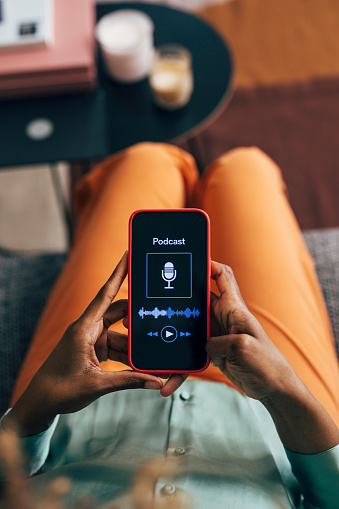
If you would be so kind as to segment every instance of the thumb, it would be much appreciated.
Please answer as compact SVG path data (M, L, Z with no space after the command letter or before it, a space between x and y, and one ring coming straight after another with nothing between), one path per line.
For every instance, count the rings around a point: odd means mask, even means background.
M102 394L129 389L137 389L141 388L159 390L163 387L163 382L157 377L152 375L136 372L132 370L124 370L116 372L110 372L102 371L100 372L99 389Z

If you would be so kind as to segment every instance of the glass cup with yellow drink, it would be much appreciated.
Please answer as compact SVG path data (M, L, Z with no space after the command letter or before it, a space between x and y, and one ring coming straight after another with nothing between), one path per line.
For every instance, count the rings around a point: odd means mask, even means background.
M154 56L149 81L154 101L159 107L169 110L174 110L182 107L187 104L190 99L194 85L193 81L192 62L192 58L190 52L184 47L175 44L171 44L158 47Z

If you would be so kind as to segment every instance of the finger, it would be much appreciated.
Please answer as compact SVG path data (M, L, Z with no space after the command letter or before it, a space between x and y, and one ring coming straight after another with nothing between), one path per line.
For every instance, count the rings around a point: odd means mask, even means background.
M113 350L119 351L127 354L128 352L128 336L125 334L115 331L111 330L107 330L107 339L108 347Z
M243 334L238 335L232 334L234 335L223 336L210 339L206 345L206 350L210 357L211 362L215 367L219 368L222 372L233 384L235 386L242 391L244 391L244 387L243 382L230 372L230 367L241 366L246 366L248 359L245 353L251 351L253 344L253 338Z
M212 337L207 341L205 349L211 360L214 364L222 359L226 359L234 363L243 359L246 354L251 351L251 346L255 340L252 336L245 334L231 334L223 336Z
M121 333L114 331L107 331L107 332L101 343L100 339L95 346L95 352L100 363L109 359L115 361L120 362L125 365L129 367L128 350L128 337Z
M227 296L228 300L239 300L243 301L240 290L237 283L232 270L229 266L213 261L211 261L211 277L215 280L217 285L220 292L223 297Z
M226 359L231 352L233 342L228 340L229 336L219 336L217 337L211 337L207 342L205 348L206 351L209 356L212 363L219 359ZM230 335L235 339L236 335Z
M98 360L100 364L101 363L104 362L108 360L112 360L123 364L128 367L130 366L128 356L129 355L121 351L112 349L108 349L100 346L97 348L95 348L95 352Z
M99 338L96 338L93 344L95 352L97 358L100 363L109 359L119 361L125 364L127 359L128 339L126 335L119 333L115 331L109 331L105 330L107 331L103 331Z
M125 353L117 350L110 349L108 352L108 359L121 363L128 367L130 366L128 356L129 355Z
M167 397L174 393L182 384L187 378L188 378L189 374L171 374L171 375L163 387L160 392L163 397Z
M126 316L123 320L123 324L126 329L128 329L128 316Z
M101 371L99 380L100 390L103 394L122 390L143 388L148 389L159 390L163 387L163 383L158 377L129 370L122 370L124 371L110 372Z
M99 291L94 300L90 304L82 316L86 319L88 318L95 321L100 321L117 294L127 274L128 266L128 251L125 252L112 274L105 284Z
M219 332L226 334L229 332L243 334L253 336L263 333L263 329L255 317L251 314L244 301L232 270L229 266L212 261L211 264L211 276L216 282L221 294L218 300L212 296L211 301L211 308L212 314L217 313L216 320L224 326ZM211 330L215 331L215 321L211 321L212 328ZM214 332L211 332L212 335L218 335Z
M215 294L212 292L210 292L210 336L217 336L222 334L219 320L216 317L214 309L215 304L219 301L220 297Z
M219 300L220 296L216 295L215 293L211 291L210 294L210 303L213 304L215 302Z
M121 299L114 302L108 307L107 311L103 314L104 325L107 329L113 324L127 316L128 312L128 299Z

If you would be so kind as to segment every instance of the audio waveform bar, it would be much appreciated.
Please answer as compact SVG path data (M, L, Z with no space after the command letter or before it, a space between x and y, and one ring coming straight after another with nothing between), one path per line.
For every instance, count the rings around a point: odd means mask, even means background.
M200 316L200 311L194 307L193 310L187 308L184 310L173 310L170 306L166 309L160 309L156 307L152 310L145 310L143 306L138 312L139 315L143 320L145 316L153 316L157 319L160 316L166 316L170 319L174 316L184 316L189 319L191 316L196 317Z

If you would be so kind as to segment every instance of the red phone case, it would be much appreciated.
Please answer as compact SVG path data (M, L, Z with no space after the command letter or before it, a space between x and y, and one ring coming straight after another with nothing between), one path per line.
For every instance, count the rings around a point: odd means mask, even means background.
M207 336L209 339L210 333L210 278L211 270L210 247L210 219L206 212L200 209L194 208L187 208L183 209L143 209L135 211L131 216L129 220L129 243L128 266L128 345L128 356L130 367L137 372L146 373L154 373L158 374L165 373L198 373L203 371L208 367L210 360L209 356L207 356L207 361L204 367L198 370L191 371L181 370L140 370L133 365L131 355L131 279L131 261L132 239L132 221L135 215L141 212L158 212L181 211L179 212L188 211L196 211L201 213L207 218Z

